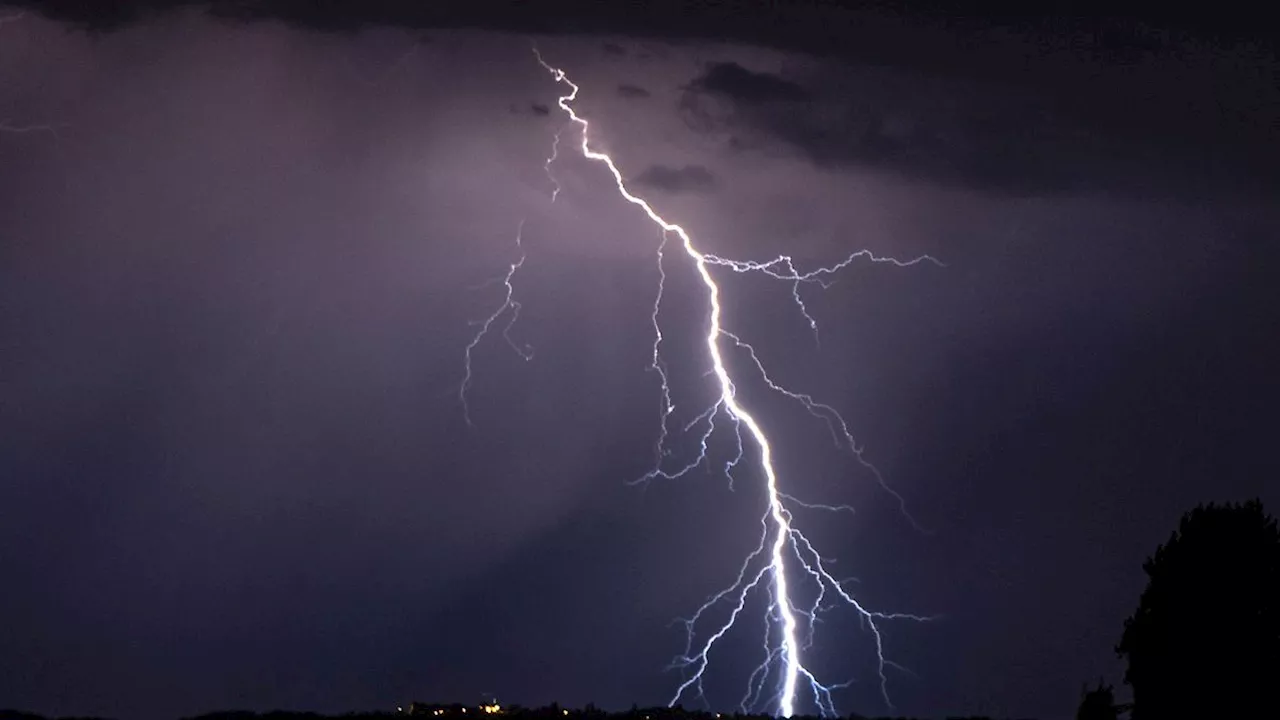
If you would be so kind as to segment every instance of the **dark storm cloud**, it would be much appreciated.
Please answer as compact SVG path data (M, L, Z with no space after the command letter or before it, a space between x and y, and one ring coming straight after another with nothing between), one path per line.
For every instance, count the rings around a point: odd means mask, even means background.
M550 106L542 103L534 102L524 104L510 103L508 107L511 114L516 115L528 115L536 117L545 117L549 115L551 111Z
M1150 105L1135 109L1131 103L1100 107L1082 78L1051 93L1015 92L1003 87L976 82L940 84L886 69L872 70L832 64L805 76L804 84L730 63L715 63L688 83L679 106L688 126L701 132L728 135L734 148L788 147L820 166L871 169L925 181L1011 196L1030 196L1071 192L1106 192L1145 197L1251 191L1280 187L1279 157L1280 92L1266 80L1242 83L1232 89L1257 109L1257 114L1233 114L1211 105L1179 110L1177 94L1148 100ZM1099 92L1138 94L1147 86L1118 84L1110 89L1095 81ZM1057 95L1073 92L1079 96L1065 101Z
M715 186L715 178L709 169L700 165L687 165L680 167L660 165L652 165L632 179L635 183L671 193L704 192Z
M769 73L752 71L734 62L718 62L709 64L705 72L693 80L687 88L692 91L721 96L744 105L753 105L774 102L800 102L809 99L809 93L800 86Z
M109 30L182 6L205 7L218 17L246 20L274 19L309 28L349 31L372 25L412 28L477 28L550 34L609 33L667 39L736 41L819 55L884 62L916 68L971 73L977 69L1010 77L1025 72L1037 61L1024 55L1018 63L1002 53L1010 37L986 32L991 26L1040 33L1056 47L1121 61L1143 53L1179 47L1191 40L1260 42L1259 50L1273 52L1280 33L1263 4L1244 0L1222 0L1210 14L1177 4L1119 0L1076 3L1071 17L1046 16L1032 7L1018 8L997 0L967 3L964 17L936 3L894 0L866 6L850 3L779 3L755 0L732 3L689 3L682 0L661 0L624 6L592 0L547 0L535 4L504 0L475 0L465 3L425 3L414 0L367 0L360 2L301 0L131 0L127 2L63 2L59 0L8 0L11 5L36 8L52 18ZM937 28L939 18L945 19L947 33L911 31L910 26ZM1133 20L1097 20L1101 17Z
M609 55L617 57L622 57L627 55L627 50L622 46L616 43L611 42L607 42L602 45L602 49L606 55Z
M1141 197L1273 192L1280 188L1280 78L1275 71L1280 37L1255 2L1216 3L1213 15L1186 13L1169 6L1146 3L1097 4L1098 16L1132 18L1099 20L1081 7L1073 19L1051 18L990 3L975 3L963 19L930 4L884 3L871 10L833 4L779 5L765 2L728 5L656 2L622 10L610 4L576 0L532 4L507 2L423 3L389 0L362 2L135 0L130 3L69 3L17 0L52 17L104 29L120 27L177 6L205 7L217 17L242 21L270 19L314 29L349 31L373 25L413 28L482 28L544 34L618 33L673 42L739 41L810 54L846 64L859 64L975 83L1001 91L959 94L935 106L919 105L905 91L890 108L881 96L858 89L828 87L823 78L785 79L731 62L716 63L694 80L690 91L749 108L733 116L731 146L741 148L780 143L824 166L881 170L910 178L1012 196L1111 191ZM695 130L723 131L726 120L686 100L682 107ZM810 110L808 102L824 102L823 120L795 123L789 117ZM611 40L598 47L613 55L623 46ZM749 109L753 104L784 105L766 111Z
M631 84L620 84L617 89L619 95L626 98L637 99L649 98L652 94L643 87Z
M923 180L1012 194L1038 194L1071 189L1085 175L1096 169L1096 151L1079 143L1069 143L1042 113L1018 105L998 106L999 98L982 98L973 103L953 92L941 97L921 97L916 86L900 91L885 83L812 92L791 81L766 73L752 71L732 63L717 63L689 83L679 106L689 126L706 133L733 133L735 148L758 148L781 144L823 167L851 166L887 171Z

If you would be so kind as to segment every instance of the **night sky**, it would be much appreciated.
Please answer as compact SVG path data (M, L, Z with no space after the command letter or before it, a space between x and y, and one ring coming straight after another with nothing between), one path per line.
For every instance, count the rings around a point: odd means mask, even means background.
M87 16L85 3L0 5L0 358L0 708L152 720L224 708L375 709L415 700L627 707L667 703L680 677L665 667L684 647L680 619L729 582L759 538L762 476L745 460L730 487L721 470L731 435L712 441L714 463L678 480L629 485L653 465L661 408L652 352L659 233L564 131L552 184L543 165L566 118L554 104L564 89L534 60L532 45L582 87L577 107L636 190L715 254L757 261L788 253L802 270L838 262L859 248L907 259L928 253L946 266L854 263L827 289L803 288L816 339L785 284L719 269L726 326L753 344L775 380L836 407L919 526L805 409L769 392L739 361L741 398L768 428L784 485L806 501L853 505L856 515L797 509L797 521L870 607L939 616L933 622L884 624L890 691L900 714L1072 718L1082 683L1122 677L1113 649L1145 583L1140 564L1195 503L1258 498L1280 509L1275 409L1280 403L1280 77L1275 38L1249 34L1249 17L1047 22L1009 16L793 9L766 14L751 3L682 12L676 2L612 13L575 2L499 12L415 10L380 3L257 3ZM689 263L669 247L662 321L678 431L714 397L703 348L706 302ZM825 680L854 682L835 696L840 710L883 714L871 639L850 611L829 614L806 658ZM512 281L522 310L509 333L529 362L493 333L474 348L469 428L457 393L474 324L499 306L519 227L527 260ZM735 709L764 629L757 609L717 655L705 687L714 709ZM696 435L671 442L677 464L696 448Z

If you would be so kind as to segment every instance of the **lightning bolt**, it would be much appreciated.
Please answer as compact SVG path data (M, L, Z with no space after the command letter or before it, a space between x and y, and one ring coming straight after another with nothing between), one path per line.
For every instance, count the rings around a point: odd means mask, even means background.
M529 361L533 359L533 347L528 344L521 345L515 342L510 335L511 329L518 319L522 305L514 296L513 278L519 269L523 267L526 258L522 238L524 222L522 219L518 225L515 242L518 253L517 259L511 262L506 273L500 278L494 278L472 289L477 289L501 282L505 291L503 301L492 313L482 320L471 322L479 328L464 349L464 376L458 392L463 409L464 418L469 426L473 426L467 394L473 379L472 353L490 331L495 323L505 314L508 319L502 331L503 337L509 346L524 360Z
M763 262L734 260L701 251L685 228L664 218L646 200L630 192L618 167L608 154L591 149L588 122L573 110L580 89L564 71L547 63L534 47L537 62L570 92L558 98L558 106L581 131L580 153L587 159L602 164L610 173L620 197L639 208L661 232L657 253L659 280L652 316L655 338L650 367L660 378L662 410L655 467L636 482L679 477L708 460L708 444L721 414L734 425L738 454L723 466L727 476L744 457L743 427L757 450L768 501L761 519L760 543L744 560L733 583L708 599L690 618L684 619L687 646L671 664L686 674L669 702L673 706L689 693L704 700L703 679L715 645L733 628L754 590L767 585L769 602L764 619L764 658L749 677L741 708L760 704L769 677L777 674L776 711L787 718L794 714L802 682L822 715L838 715L831 694L848 683L823 685L804 663L802 652L812 645L815 625L827 599L853 608L873 635L882 697L890 707L886 667L901 668L885 657L879 622L904 619L924 621L930 617L904 613L887 613L868 609L847 590L848 581L839 581L826 570L826 561L796 526L789 505L832 511L852 511L853 507L805 503L782 491L773 460L773 448L762 424L737 399L735 381L725 364L725 349L740 351L748 357L767 386L801 404L808 412L825 421L837 443L850 449L859 463L873 474L880 486L894 495L905 515L905 503L864 456L838 411L811 396L786 389L771 378L752 346L724 328L720 288L711 271L715 266L739 273L759 273L792 284L793 299L817 338L817 322L808 311L799 292L804 283L829 287L834 275L859 259L905 267L924 262L942 264L927 254L906 262L861 251L832 266L801 273L788 255ZM669 419L674 410L668 377L660 352L663 339L659 318L665 281L665 250L672 235L695 268L706 290L709 315L705 344L710 367L720 392L714 402L684 427L685 433L700 425L700 453L692 462L675 469L664 469ZM802 607L793 600L789 563L794 560L801 576L809 578L817 588L815 600ZM728 618L699 643L694 643L706 615L721 605L729 605ZM560 139L558 132L546 165L548 175L556 157Z
M554 187L553 188L550 199L551 203L554 203L562 189L551 169L552 166L558 158L560 137L563 131L567 125L557 130L553 137L551 153L544 162L544 171Z

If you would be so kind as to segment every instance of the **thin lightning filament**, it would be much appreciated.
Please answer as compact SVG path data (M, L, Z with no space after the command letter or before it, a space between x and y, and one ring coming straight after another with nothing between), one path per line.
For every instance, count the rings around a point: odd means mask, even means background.
M766 584L770 593L765 619L764 660L750 676L742 710L761 699L767 680L775 670L781 677L774 698L777 713L788 718L795 713L799 688L806 685L816 706L823 715L837 715L831 693L844 684L823 685L805 665L801 653L811 645L818 614L828 596L857 610L874 637L881 691L888 705L886 667L898 667L885 659L879 621L895 619L928 620L923 616L867 610L827 569L821 555L795 525L787 503L808 509L852 512L851 506L804 503L781 490L772 446L762 423L738 401L734 378L726 366L724 349L744 352L768 387L802 404L811 413L827 422L837 442L847 447L887 491L892 492L852 438L844 419L831 407L780 386L770 378L752 346L724 328L720 289L710 268L723 267L738 273L754 272L792 283L794 300L815 334L818 325L805 307L798 291L803 283L829 284L830 276L858 259L904 266L926 261L941 265L929 255L904 262L859 251L837 265L800 273L789 256L766 262L739 261L701 252L685 228L662 217L646 200L632 193L611 156L593 149L589 141L589 123L573 110L580 88L560 69L549 65L534 48L538 63L570 91L558 99L558 106L581 131L580 153L587 159L601 164L610 172L620 197L639 208L660 229L662 240L658 250L660 281L652 317L655 334L651 367L661 378L663 407L657 467L639 480L679 477L706 459L708 439L715 430L715 417L723 411L738 432L738 455L724 466L727 475L743 457L742 428L759 453L759 469L763 473L768 501L761 520L761 536L757 548L745 559L734 583L709 599L691 618L685 620L689 643L673 664L687 672L669 704L676 705L688 692L703 698L702 680L715 644L728 633L744 610L750 592ZM658 318L665 278L663 251L671 237L675 237L705 286L709 315L704 347L719 391L715 402L684 429L706 423L701 439L701 455L692 463L674 471L661 469L668 418L674 409L665 368L660 357L662 336ZM704 614L723 603L731 605L728 619L699 644L693 641ZM816 600L803 607L793 601L792 572L810 579L818 588ZM558 155L561 138L557 132L547 170ZM751 567L762 557L765 562L753 573Z

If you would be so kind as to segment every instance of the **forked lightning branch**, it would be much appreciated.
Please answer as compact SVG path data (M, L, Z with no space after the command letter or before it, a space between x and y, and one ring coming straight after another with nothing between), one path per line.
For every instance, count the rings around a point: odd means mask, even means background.
M806 394L788 389L771 377L751 344L726 328L716 272L757 273L790 285L801 314L815 334L818 326L801 299L801 288L810 284L826 287L834 275L859 260L903 267L939 261L925 254L907 262L859 250L835 265L802 272L788 255L765 261L734 260L702 251L684 227L663 217L647 200L632 193L612 157L591 147L589 123L573 109L580 89L563 70L547 63L535 48L536 61L567 91L556 103L580 133L579 153L609 174L620 197L640 210L636 218L654 224L660 235L656 250L660 277L652 317L654 339L651 366L661 381L662 408L656 464L636 482L677 478L708 461L708 442L717 431L733 430L737 454L722 466L726 474L744 474L748 466L764 484L766 501L759 522L759 542L740 565L732 583L712 596L684 622L687 643L672 665L683 673L669 704L705 699L704 676L717 657L718 644L734 629L759 633L760 622L742 622L750 597L763 595L765 612L759 662L744 681L739 705L744 712L763 710L790 717L807 701L822 715L838 715L832 692L846 684L822 680L806 664L806 653L813 644L820 614L842 604L862 619L874 645L880 693L891 708L887 670L898 666L886 656L880 624L896 620L925 621L927 616L866 608L826 567L823 556L795 523L792 507L840 511L853 509L848 506L801 502L788 491L773 458L774 451L763 422L739 401L736 387L753 380L794 401L826 424L832 435L906 511L901 499L864 455L840 412ZM668 431L674 404L661 353L663 338L659 315L666 276L662 265L672 243L692 266L704 287L706 307L705 362L718 390L714 402L677 433ZM525 256L521 247L518 258L500 280L506 291L503 304L485 320L466 348L466 372L460 395L469 420L466 391L471 382L470 354L505 313L504 335L516 318L520 305L513 301L513 279ZM695 430L699 451L692 461L673 468L663 466L668 440ZM556 133L545 167L554 185L552 202L562 190L551 169L561 152L561 133ZM730 372L725 358L731 354L745 361L755 377L737 377ZM507 337L508 343L527 358L526 351ZM809 600L796 602L802 585ZM712 614L726 619L713 623Z

